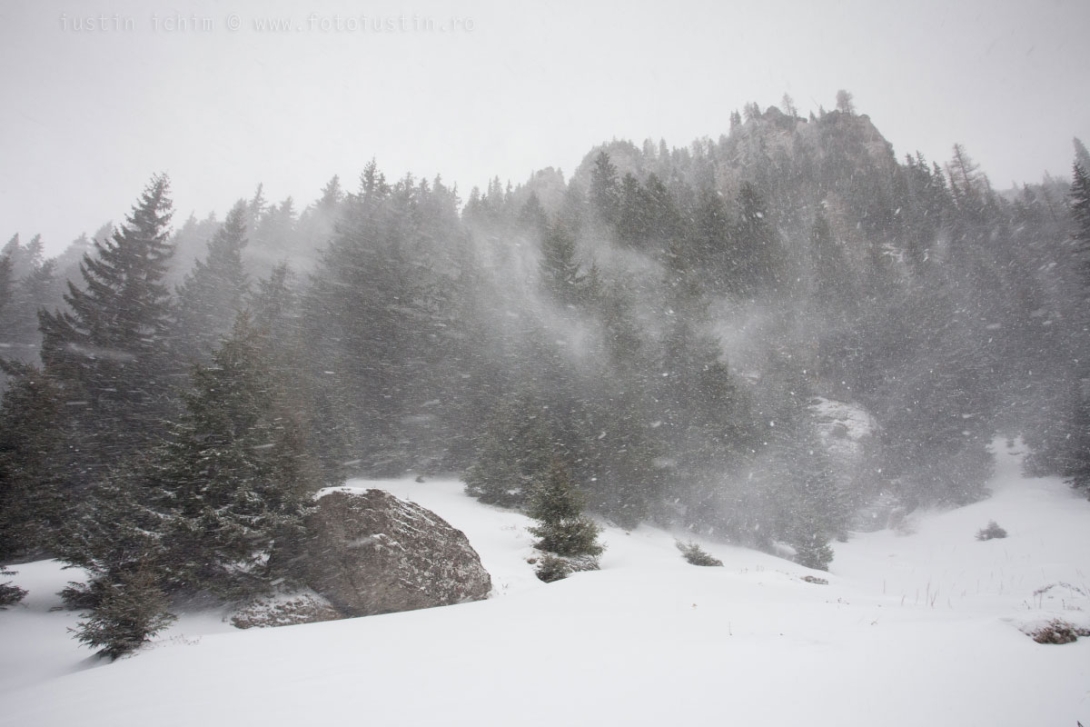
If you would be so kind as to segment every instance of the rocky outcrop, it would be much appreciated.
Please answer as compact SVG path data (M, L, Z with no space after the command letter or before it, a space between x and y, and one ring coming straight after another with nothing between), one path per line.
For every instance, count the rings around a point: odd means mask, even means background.
M306 583L345 616L359 616L404 611L485 599L491 590L491 579L465 535L434 513L418 505L400 500L384 491L339 489L323 492L307 522L308 541L305 561Z
M855 513L850 526L852 530L869 531L897 525L896 516L900 503L888 493L882 494L886 484L876 461L878 453L877 423L866 410L855 404L814 397L810 403L809 408L815 428L821 440L833 480L843 500Z

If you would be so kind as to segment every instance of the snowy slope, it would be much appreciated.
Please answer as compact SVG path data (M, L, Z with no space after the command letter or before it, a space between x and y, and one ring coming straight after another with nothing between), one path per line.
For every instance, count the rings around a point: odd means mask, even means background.
M765 554L702 541L725 568L694 568L679 558L672 534L644 526L630 533L609 528L602 570L546 586L535 579L525 559L532 553L523 515L476 504L452 481L368 483L433 509L468 535L494 579L495 592L488 601L416 612L266 630L234 631L215 613L188 614L145 651L112 664L98 663L64 633L75 617L48 609L69 574L48 563L23 565L15 580L32 591L25 604L0 615L0 725L291 725L328 723L382 725L884 725L1090 725L1090 638L1062 646L1035 644L1018 626L1060 615L1074 621L1090 615L1090 507L1055 479L1025 480L1018 474L1017 454L1001 446L992 498L956 511L917 514L897 533L880 530L837 545L831 574L818 574ZM980 543L974 533L994 518L1011 536ZM806 574L828 577L828 586L804 582Z

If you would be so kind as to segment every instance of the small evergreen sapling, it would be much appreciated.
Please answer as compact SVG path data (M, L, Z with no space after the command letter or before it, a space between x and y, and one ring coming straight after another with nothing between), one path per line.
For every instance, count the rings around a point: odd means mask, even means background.
M95 579L90 586L90 591L96 591L96 604L86 621L80 621L75 631L77 639L92 648L101 647L98 653L114 659L134 651L173 621L175 616L167 612L168 598L158 586L156 573L149 567L142 563L133 570L105 574Z
M679 550L686 561L691 564L697 566L721 567L723 564L721 560L715 558L701 548L698 544L691 542L686 544L676 540L676 546Z
M799 564L808 568L827 571L829 565L833 559L834 555L832 550L824 539L815 534L812 538L805 538L793 543L796 553L795 561Z
M547 553L540 561L535 569L535 573L538 578L545 583L549 583L563 579L569 576L573 570L565 559Z
M0 608L4 608L10 605L18 603L28 592L8 582L6 583L0 583ZM0 565L0 576L4 577L8 576L15 575L15 571L11 571Z
M267 589L272 582L289 574L285 571L301 539L309 492L316 489L298 427L281 402L281 394L264 358L261 336L251 328L247 314L239 315L232 335L212 356L212 367L197 367L193 372L194 389L185 395L186 411L174 428L174 440L167 445L158 462L153 481L166 516L162 544L166 569L170 572L171 590L205 590L229 599L244 598Z
M539 521L540 525L530 528L530 532L541 540L534 544L537 549L563 557L598 556L604 549L596 540L600 530L595 523L582 514L584 501L582 494L572 482L568 469L561 461L554 459L544 477L535 487L532 493L527 515Z

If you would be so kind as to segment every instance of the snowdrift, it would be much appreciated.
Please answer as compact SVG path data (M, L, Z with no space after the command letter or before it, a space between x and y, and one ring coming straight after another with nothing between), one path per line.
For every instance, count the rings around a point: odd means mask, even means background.
M273 629L235 630L216 612L188 613L139 654L110 664L89 655L65 632L79 617L50 610L60 603L54 594L73 575L52 563L22 564L13 580L31 592L24 603L0 614L0 725L290 725L330 723L384 725L851 725L1061 725L1090 724L1090 637L1065 645L1038 645L1023 632L1057 618L1090 627L1090 507L1057 479L1025 479L1020 475L1018 450L999 443L991 498L956 511L915 513L896 530L862 534L836 546L830 574L813 572L772 556L696 538L724 567L696 568L683 561L673 543L691 536L642 526L631 532L606 528L602 570L545 586L533 576L528 521L518 513L479 505L454 481L351 483L381 488L429 508L466 534L493 578L493 594L485 601L420 611ZM994 519L1009 537L979 542L974 535ZM825 585L802 580L808 575L828 579Z

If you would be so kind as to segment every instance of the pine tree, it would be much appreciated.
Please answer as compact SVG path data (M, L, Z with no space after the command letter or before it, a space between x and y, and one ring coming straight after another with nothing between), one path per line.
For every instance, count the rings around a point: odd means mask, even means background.
M1 609L19 602L27 594L26 590L14 585L9 582L0 582L0 609ZM17 572L9 570L0 564L0 578L8 576L15 575Z
M535 241L540 240L545 236L548 226L547 216L536 192L531 192L530 196L520 210L518 220L520 228L529 234Z
M198 260L177 291L177 328L182 356L194 361L207 361L211 351L230 330L234 318L241 311L248 292L249 284L242 260L242 253L247 244L246 231L247 208L245 201L239 201L229 213L223 225L208 244L207 255L203 261Z
M554 458L544 476L536 483L526 513L541 524L529 529L540 540L534 545L537 549L563 557L594 556L600 555L604 548L596 541L600 530L595 523L583 515L583 496L571 480L568 468L559 460Z
M621 192L617 178L617 169L606 152L601 150L595 159L594 166L591 172L591 180L589 194L589 200L593 209L599 220L609 225L616 224L620 212Z
M769 211L765 200L753 185L747 182L742 185L738 198L739 214L731 237L729 258L731 262L727 288L738 295L752 296L762 292L775 291L779 284L784 261L779 239L769 217Z
M0 322L5 323L0 330L0 335L5 341L10 339L9 331L11 327L6 320L13 296L14 281L13 276L13 262L9 254L5 254L0 257Z
M790 462L789 487L786 494L790 501L785 504L788 516L785 538L796 549L796 561L809 568L826 570L834 555L828 544L831 537L842 534L847 526L847 508L833 478L820 441L809 422L803 421L797 425L802 431L798 432Z
M1073 243L1081 280L1080 320L1081 324L1076 350L1083 361L1090 351L1090 343L1086 342L1090 326L1090 174L1076 161L1073 170L1073 180L1069 194L1071 215L1074 224ZM1074 413L1070 416L1071 424L1064 447L1067 451L1063 473L1076 488L1090 495L1090 372L1086 364L1079 364L1077 372L1079 383L1075 396Z
M497 405L491 415L488 425L478 441L477 457L464 476L467 493L485 503L508 507L520 506L526 501L534 483L547 469L551 444L550 424L545 420L545 410L528 397L508 397Z
M957 207L965 213L975 218L981 211L986 196L991 190L986 176L979 171L979 165L970 157L962 144L954 144L952 160L946 166L946 170L950 180L950 191Z
M823 211L819 210L812 225L810 240L814 279L814 298L826 313L840 313L853 296L850 287L850 276L846 274L847 261L839 243L834 237L828 221Z
M185 395L185 411L149 477L157 505L164 513L163 558L169 571L172 588L207 590L232 599L264 590L275 578L289 575L292 558L301 537L307 497L316 488L299 427L279 402L275 381L262 359L262 345L245 314L239 316L231 337L214 353L211 367L197 367L193 374L194 389Z
M1080 262L1082 275L1085 287L1090 291L1090 172L1077 163L1073 166L1073 179L1069 195L1071 215L1074 223L1073 239L1075 250Z
M622 180L620 188L620 198L616 220L617 239L627 245L642 249L647 247L647 241L653 226L651 200L648 193L633 174L627 173Z
M56 261L43 258L44 245L39 236L35 236L28 245L21 245L17 234L0 252L0 341L4 346L3 356L9 360L35 364L39 363L39 346L41 339L38 323L38 310L60 302L60 296L54 280Z
M94 256L86 254L80 267L84 282L83 288L69 282L65 298L70 310L39 313L43 340L42 357L46 374L61 387L70 406L66 426L74 459L70 472L73 482L86 484L104 473L108 464L121 461L163 434L163 423L172 411L175 366L169 342L171 300L163 280L171 253L168 237L170 215L169 184L165 175L153 178L121 228L110 239L94 241Z
M5 372L11 379L0 406L0 562L25 553L50 548L65 521L66 510L61 473L53 466L62 456L65 444L62 425L67 414L59 387L36 368L25 364L0 362Z
M144 563L135 568L93 579L89 587L95 604L85 620L80 622L75 630L78 640L92 648L100 647L99 653L114 660L137 649L177 618L167 611L168 600L151 568Z
M718 292L730 291L731 281L737 277L740 261L730 247L731 242L732 226L724 201L717 191L705 188L695 200L688 240L683 248L679 248L684 259L683 264L690 271L699 274L705 287Z
M542 243L542 257L540 265L540 272L543 288L560 306L573 306L581 300L586 276L580 273L580 266L575 257L575 243L570 234L558 224L548 228Z
M275 266L268 277L257 281L257 288L249 297L247 307L253 317L254 327L270 340L282 341L293 338L297 332L294 327L299 314L299 297L293 283L293 274L286 261Z
M329 211L337 207L344 200L344 193L341 187L339 176L335 175L323 188L321 197L318 203L319 208Z

